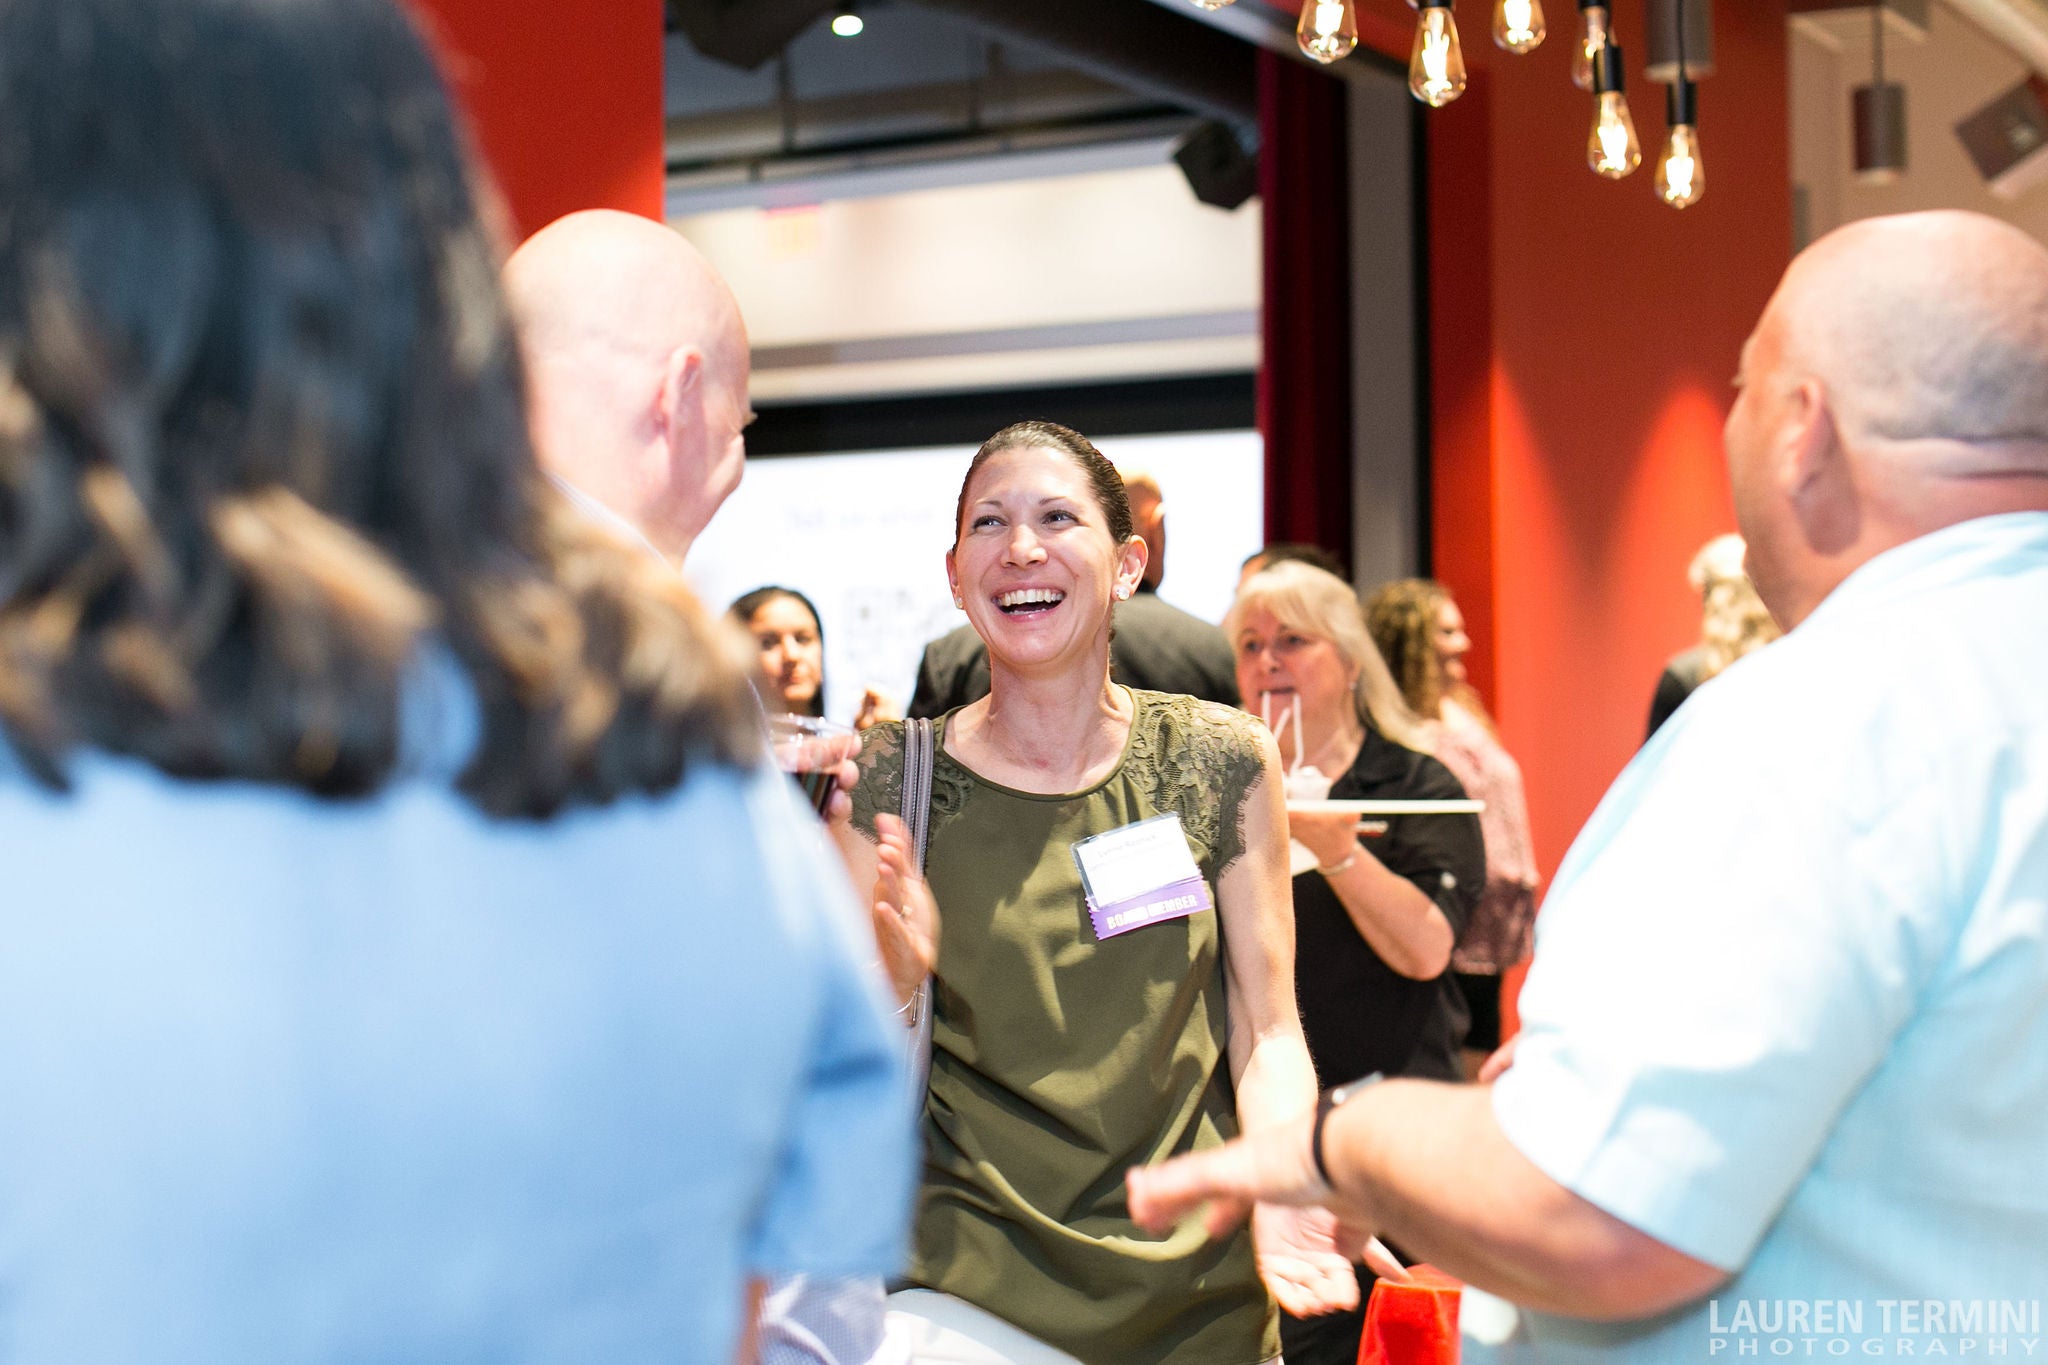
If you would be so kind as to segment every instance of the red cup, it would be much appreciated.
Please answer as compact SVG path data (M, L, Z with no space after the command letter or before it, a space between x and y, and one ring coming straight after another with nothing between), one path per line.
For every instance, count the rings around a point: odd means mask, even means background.
M1460 1358L1459 1315L1462 1283L1427 1265L1409 1266L1410 1282L1400 1284L1383 1278L1374 1284L1366 1313L1357 1365L1458 1365Z

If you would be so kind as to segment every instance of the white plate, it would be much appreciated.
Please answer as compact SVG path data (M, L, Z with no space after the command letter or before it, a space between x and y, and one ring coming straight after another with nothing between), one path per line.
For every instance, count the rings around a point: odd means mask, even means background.
M1285 806L1290 813L1314 814L1331 813L1348 813L1365 816L1433 815L1438 814L1479 814L1485 809L1484 802L1472 799L1453 800L1288 800Z

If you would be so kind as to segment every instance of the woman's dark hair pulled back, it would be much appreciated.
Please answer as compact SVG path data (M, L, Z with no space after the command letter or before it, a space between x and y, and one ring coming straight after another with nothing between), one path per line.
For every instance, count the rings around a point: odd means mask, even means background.
M999 431L982 444L971 461L956 501L956 544L963 533L968 493L979 470L994 454L1014 448L1039 448L1057 451L1069 457L1085 475L1114 542L1120 546L1133 535L1133 520L1122 476L1116 468L1083 434L1050 421L1033 420L1016 423Z
M402 682L423 641L438 634L462 665L481 705L482 738L461 780L472 800L491 813L532 814L676 784L691 754L741 760L752 750L740 667L666 567L636 560L579 521L538 474L525 431L521 373L497 283L497 251L479 220L465 149L427 49L392 0L10 0L0 8L0 493L0 729L35 773L61 786L65 753L83 745L138 756L173 776L239 778L341 796L373 792L397 765Z

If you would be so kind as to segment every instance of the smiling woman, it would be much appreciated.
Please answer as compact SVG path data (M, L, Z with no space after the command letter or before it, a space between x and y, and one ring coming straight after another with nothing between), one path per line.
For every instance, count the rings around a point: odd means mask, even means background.
M878 871L875 921L907 1004L930 976L933 1049L924 1118L926 1162L905 1313L922 1304L913 1338L937 1345L962 1301L1080 1359L1251 1365L1279 1354L1272 1296L1293 1312L1316 1313L1355 1302L1356 1283L1342 1258L1315 1249L1309 1226L1277 1208L1256 1219L1251 1233L1211 1244L1192 1226L1155 1241L1128 1219L1120 1172L1150 1154L1202 1149L1309 1108L1315 1085L1294 1004L1283 807L1274 745L1257 722L1234 708L1112 684L1108 657L1114 604L1137 590L1146 562L1118 473L1082 435L1050 423L1022 423L983 444L963 482L947 569L955 597L989 650L991 694L939 719L925 869L913 868L896 814L905 782L901 725L870 732L845 845L859 878ZM899 926L928 923L935 902L947 912L942 947L918 951ZM1121 855L1116 867L1090 859L1109 846Z

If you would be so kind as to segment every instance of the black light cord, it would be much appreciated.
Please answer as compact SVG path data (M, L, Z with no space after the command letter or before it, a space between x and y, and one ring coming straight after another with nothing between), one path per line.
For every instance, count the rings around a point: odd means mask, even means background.
M1686 29L1685 7L1684 0L1676 0L1677 52L1677 75L1679 83L1683 85L1688 78L1685 51Z

